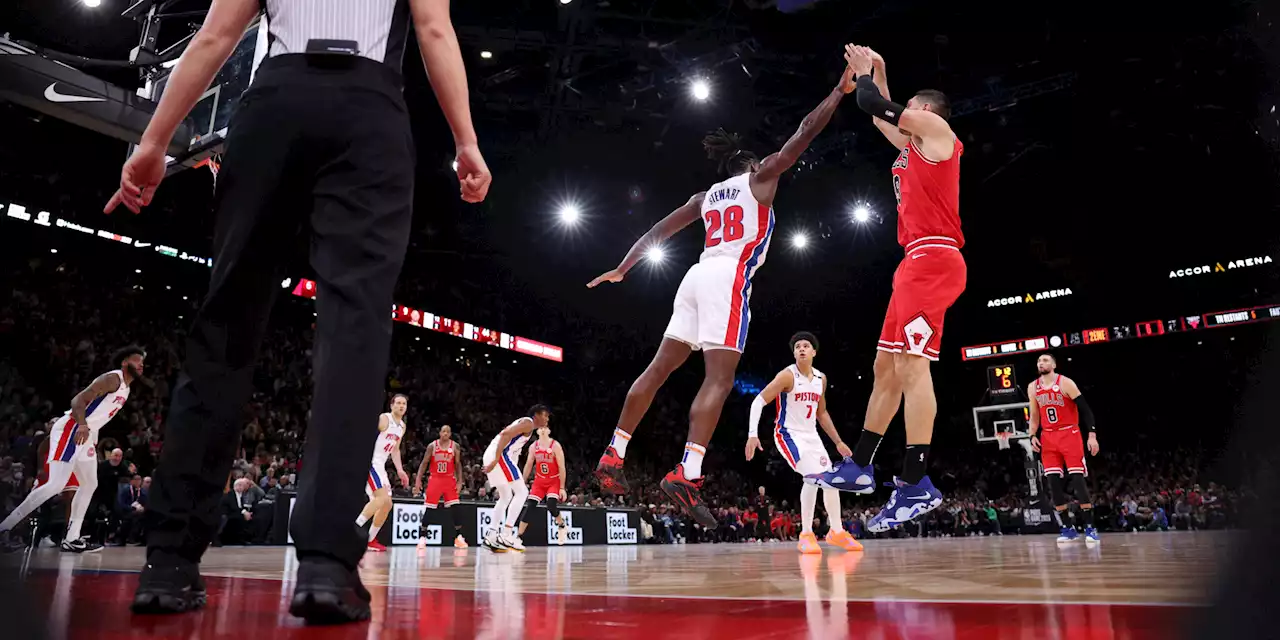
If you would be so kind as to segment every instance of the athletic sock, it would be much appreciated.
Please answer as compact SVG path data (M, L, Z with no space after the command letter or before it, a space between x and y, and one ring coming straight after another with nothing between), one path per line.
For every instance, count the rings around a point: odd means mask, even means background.
M632 436L621 429L616 428L611 439L610 445L614 450L618 458L625 459L626 448Z
M812 524L816 511L817 494L820 488L816 485L806 483L802 485L800 497L801 508L802 528L802 533L813 533L812 528Z
M377 535L381 528L382 527L378 525L374 525L370 527L369 537L369 541L376 541Z
M902 472L900 479L911 486L919 483L926 473L928 452L931 446L927 444L907 445L904 457Z
M861 467L865 467L872 463L874 456L883 437L882 434L878 434L864 429L861 433L853 451L853 461Z
M1094 516L1092 507L1087 508L1081 507L1081 517L1086 527L1090 528L1094 527Z
M1073 516L1069 506L1067 509L1059 510L1055 509L1054 512L1055 518L1060 527L1067 528L1074 528Z
M695 480L702 477L701 465L706 451L705 447L692 442L687 442L685 446L685 452L681 463L683 466L685 478L689 480Z
M356 519L356 527L363 527L370 519L366 516L362 514Z
M828 522L830 527L833 532L838 532L843 531L843 527L841 509L840 493L838 490L823 487L822 492L824 503L824 508L827 514Z

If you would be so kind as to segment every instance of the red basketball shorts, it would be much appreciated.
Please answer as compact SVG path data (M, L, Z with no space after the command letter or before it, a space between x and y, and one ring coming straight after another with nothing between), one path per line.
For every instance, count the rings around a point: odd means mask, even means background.
M443 500L445 508L459 503L459 496L457 483L454 477L444 477L430 476L425 493L425 500L426 508L434 509Z
M909 246L907 254L895 272L892 292L877 349L884 352L913 354L935 361L939 358L945 313L964 290L967 282L967 267L962 255L954 246L947 244L933 245L919 242Z
M1048 431L1043 431L1040 435L1042 464L1046 475L1062 475L1065 468L1067 474L1082 474L1087 476L1087 468L1085 460L1084 448L1079 428L1074 426Z
M554 496L558 499L564 499L560 494L560 479L557 477L552 478L540 477L536 477L532 485L529 495L530 498L535 498L540 502L548 496Z

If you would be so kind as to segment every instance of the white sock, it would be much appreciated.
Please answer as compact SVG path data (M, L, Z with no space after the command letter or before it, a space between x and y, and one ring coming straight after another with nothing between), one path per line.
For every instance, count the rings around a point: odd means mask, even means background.
M802 524L802 532L807 533L812 533L812 522L814 518L816 506L817 497L819 486L805 483L802 487L800 496Z
M504 484L497 487L499 497L491 513L492 520L496 527L498 534L504 533L506 529L505 523L507 510L512 501L513 495L512 487L508 484Z
M702 477L701 465L706 451L705 447L692 442L687 442L685 446L685 451L681 464L683 465L685 478L689 480L695 480Z
M620 429L615 429L610 444L619 458L625 458L626 448L632 436Z
M374 525L370 527L369 536L369 541L373 541L376 540L377 535L381 528L382 527L378 525Z
M362 513L356 520L356 526L361 527L369 521L369 517L366 516Z
M838 490L824 487L822 491L824 503L824 507L826 511L830 528L834 532L838 532L843 531L840 496Z

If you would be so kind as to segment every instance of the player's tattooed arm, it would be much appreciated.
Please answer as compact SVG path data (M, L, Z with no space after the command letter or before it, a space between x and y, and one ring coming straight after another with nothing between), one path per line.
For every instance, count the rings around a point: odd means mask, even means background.
M75 444L84 444L88 439L90 434L87 425L86 412L89 404L101 397L118 390L122 382L119 374L112 372L98 376L89 386L73 397L71 404L71 414L77 425L84 425L85 429L77 429L75 433Z
M745 457L749 462L754 456L756 451L763 451L762 447L758 437L758 425L764 406L776 399L779 394L788 392L792 389L794 382L794 377L789 368L781 371L775 377L753 401L750 409L748 433L748 438L745 451Z
M792 167L817 136L827 125L846 93L846 89L851 83L852 71L846 68L838 84L819 105L803 119L798 129L779 151L766 157L761 163L759 170L752 177L753 193L758 185L772 184L776 188L776 182L780 175ZM771 193L764 200L772 201ZM761 193L755 193L757 199L761 199Z
M620 282L651 247L661 243L682 229L701 217L701 204L707 193L703 191L693 195L685 204L671 212L637 240L617 267L597 277L587 284L587 288L593 288L604 282Z
M419 466L416 473L413 490L415 494L420 492L422 488L423 477L427 470L433 455L437 443L433 442L428 445L422 461Z

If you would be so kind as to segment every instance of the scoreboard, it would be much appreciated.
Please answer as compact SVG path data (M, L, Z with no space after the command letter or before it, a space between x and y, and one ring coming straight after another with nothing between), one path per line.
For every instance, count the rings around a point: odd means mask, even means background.
M966 347L962 347L962 357L965 361L1035 352L1051 349L1088 345L1202 330L1208 328L1255 323L1280 319L1280 303L1242 309L1206 313L1197 315L1147 320L1132 323L1088 328L1062 333L1048 334L1034 337Z

